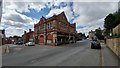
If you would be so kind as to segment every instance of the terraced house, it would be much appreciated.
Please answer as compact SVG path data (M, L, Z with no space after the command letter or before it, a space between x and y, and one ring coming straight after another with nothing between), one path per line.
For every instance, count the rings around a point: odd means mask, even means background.
M66 17L64 12L61 13L57 15L54 15L51 17L47 19L44 17L42 17L38 23L34 25L34 34L35 38L34 39L35 43L40 44L45 44L56 45L68 43L76 42L76 32L77 34L76 27L76 23L72 24L69 23Z

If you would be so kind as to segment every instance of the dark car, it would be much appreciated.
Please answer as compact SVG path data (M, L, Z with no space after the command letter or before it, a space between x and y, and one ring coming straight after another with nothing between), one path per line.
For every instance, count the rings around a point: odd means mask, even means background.
M91 49L101 49L101 45L99 40L95 39L94 38L91 42Z
M18 42L15 44L20 45L24 44L22 43L24 42Z

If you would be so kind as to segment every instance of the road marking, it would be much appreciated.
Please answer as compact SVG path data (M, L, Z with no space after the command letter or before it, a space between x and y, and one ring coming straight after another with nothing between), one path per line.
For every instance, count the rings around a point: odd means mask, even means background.
M14 48L14 49L19 51L20 50L23 48Z
M102 50L100 50L100 61L99 59L100 63L99 61L101 68L102 68L102 67L104 63L103 54L102 55Z

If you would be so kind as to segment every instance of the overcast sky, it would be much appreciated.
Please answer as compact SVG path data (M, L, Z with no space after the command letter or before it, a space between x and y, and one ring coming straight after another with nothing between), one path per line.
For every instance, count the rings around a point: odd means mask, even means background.
M70 23L76 23L77 28L76 28L78 32L81 32L87 34L90 30L94 30L99 27L103 28L103 25L105 16L109 14L110 13L114 13L118 8L118 3L116 2L61 2L55 1L53 2L4 2L2 10L2 19L0 27L0 29L4 29L6 30L6 34L7 38L9 36L17 35L21 36L24 32L24 31L28 31L31 27L32 30L34 30L34 24L38 23L39 19L43 16L47 18L51 17L54 14L58 14L62 12L63 10L65 13L67 18Z

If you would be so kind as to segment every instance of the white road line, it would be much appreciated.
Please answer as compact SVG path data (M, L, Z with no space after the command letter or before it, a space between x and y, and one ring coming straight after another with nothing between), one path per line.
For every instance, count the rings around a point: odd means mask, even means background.
M102 50L101 48L100 53L100 58L99 60L100 62L99 61L100 65L101 66L104 66L104 62ZM102 68L103 67L101 67L101 68Z

